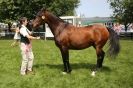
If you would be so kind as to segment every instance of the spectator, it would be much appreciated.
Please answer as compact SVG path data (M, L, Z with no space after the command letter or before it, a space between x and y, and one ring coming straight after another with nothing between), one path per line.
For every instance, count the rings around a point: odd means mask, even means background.
M13 47L19 44L20 39L20 35L19 30L21 26L18 24L16 30L15 29L14 41L11 45Z
M116 23L113 28L115 32L119 35L121 30L121 27L119 23Z

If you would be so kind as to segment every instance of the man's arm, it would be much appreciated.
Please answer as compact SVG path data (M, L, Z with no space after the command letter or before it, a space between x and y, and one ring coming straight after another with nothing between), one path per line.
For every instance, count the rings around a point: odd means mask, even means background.
M26 35L27 38L30 39L40 39L40 37L34 37L30 35Z

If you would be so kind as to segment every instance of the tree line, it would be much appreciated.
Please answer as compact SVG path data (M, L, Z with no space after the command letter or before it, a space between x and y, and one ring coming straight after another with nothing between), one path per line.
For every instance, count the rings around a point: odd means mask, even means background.
M133 24L133 0L108 0L109 4L110 2L110 6L113 10L113 16L116 20L118 22L122 24L124 24L125 28L125 30L126 32L128 27L132 22Z
M58 16L69 15L73 15L74 13L74 7L75 9L78 5L79 4L79 0L0 0L0 21L3 21L7 19L10 20L14 20L18 19L18 18L23 16L27 16L27 18L32 19L40 9L44 7L48 9Z
M80 2L80 0L0 0L0 22L4 22L9 23L12 21L15 21L19 19L20 17L25 16L30 19L33 19L39 10L43 7L47 8L49 10L53 13L58 16L70 15L74 15L74 9L77 8ZM126 29L132 22L133 24L133 0L107 0L110 5L110 6L113 10L113 16L116 20L118 22L124 24ZM88 2L89 4L89 1Z
M9 29L10 30L12 20L13 21L17 21L19 18L24 16L28 18L29 19L33 19L37 13L41 8L46 8L51 11L56 15L59 16L70 15L74 15L74 9L78 6L80 1L78 0L0 0L0 22L8 23Z

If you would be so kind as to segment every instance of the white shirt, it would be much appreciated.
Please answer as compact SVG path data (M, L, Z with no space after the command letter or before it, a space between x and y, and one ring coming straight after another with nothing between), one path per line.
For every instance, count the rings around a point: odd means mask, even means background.
M21 33L24 37L29 36L30 32L31 33L23 24L22 27L20 29L20 35Z
M16 32L14 36L14 40L15 39L17 40L20 39L20 34Z

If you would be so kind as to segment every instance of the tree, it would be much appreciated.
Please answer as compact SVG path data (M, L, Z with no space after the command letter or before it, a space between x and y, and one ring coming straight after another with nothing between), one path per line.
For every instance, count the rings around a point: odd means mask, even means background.
M25 16L30 19L32 19L36 14L42 7L45 7L51 11L56 15L60 16L65 15L73 15L74 9L75 8L78 6L79 0L0 0L0 21L4 21L8 19L9 20L16 20L21 17L24 16Z
M128 27L132 22L133 24L133 0L108 0L112 9L113 9L113 17L115 17L118 22L121 23L125 25L125 30L126 32Z
M78 6L79 2L79 0L0 0L0 22L4 22L8 23L9 28L9 32L11 27L11 22L14 21L18 20L21 17L25 16L30 19L33 19L34 17L41 8L44 7L51 11L56 15L58 16L69 15L74 15L74 8L76 8Z

